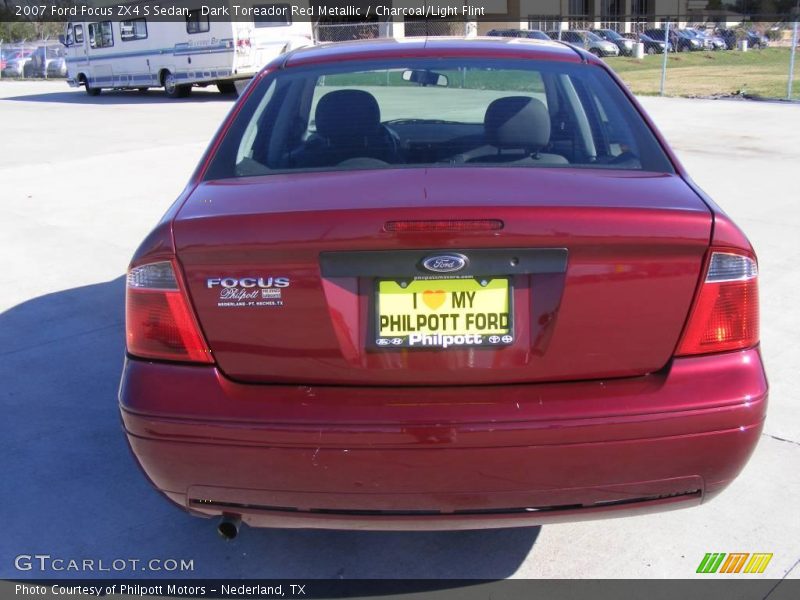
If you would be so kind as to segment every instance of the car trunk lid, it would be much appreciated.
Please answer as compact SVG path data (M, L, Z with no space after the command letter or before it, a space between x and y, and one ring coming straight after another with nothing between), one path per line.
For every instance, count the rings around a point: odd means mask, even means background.
M247 382L386 385L450 385L550 381L635 376L657 371L669 362L688 314L711 233L712 215L706 206L678 175L595 169L435 168L306 173L202 182L191 195L174 220L175 245L197 316L219 367L228 377ZM410 284L419 277L454 277L426 270L420 265L428 257L456 255L467 259L466 278L507 280L511 341L469 346L408 347L378 344L376 308L378 280ZM417 223L421 221L452 224L420 231L387 227L387 223ZM458 223L499 222L495 229L460 227ZM443 281L428 292L449 291Z

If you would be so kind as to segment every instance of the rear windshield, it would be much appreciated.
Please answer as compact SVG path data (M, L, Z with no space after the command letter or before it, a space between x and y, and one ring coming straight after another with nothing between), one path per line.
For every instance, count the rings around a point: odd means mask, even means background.
M439 168L497 166L520 168L565 167L642 170L673 173L672 166L652 133L622 91L603 69L594 65L530 61L479 61L440 59L409 59L387 63L364 62L281 69L263 79L249 96L221 144L206 173L207 179L255 176L298 171L434 167Z

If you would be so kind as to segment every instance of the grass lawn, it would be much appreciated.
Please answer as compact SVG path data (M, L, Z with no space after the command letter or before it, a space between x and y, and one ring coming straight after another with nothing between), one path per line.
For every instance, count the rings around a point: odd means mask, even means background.
M665 94L671 96L685 96L745 93L763 97L786 98L790 48L768 48L763 50L751 50L747 52L732 51L671 53L668 58ZM608 58L607 62L636 94L659 94L663 55L652 55L640 60L626 57ZM800 100L800 51L796 54L793 99Z

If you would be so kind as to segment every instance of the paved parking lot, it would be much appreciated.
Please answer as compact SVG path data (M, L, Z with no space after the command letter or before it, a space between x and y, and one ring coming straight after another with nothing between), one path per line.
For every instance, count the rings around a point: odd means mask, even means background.
M723 206L750 235L761 259L762 344L772 388L770 412L760 444L743 474L723 495L701 507L651 516L488 532L404 533L244 530L237 540L226 544L215 535L215 522L188 517L154 492L135 467L120 429L115 397L123 356L123 273L136 246L179 192L232 101L214 92L199 92L187 101L167 101L159 94L106 93L93 99L53 82L0 82L0 245L0 394L3 418L0 422L0 458L5 519L0 544L0 577L83 576L87 573L16 571L14 556L39 553L67 559L192 559L195 569L180 576L236 578L417 577L433 578L578 577L691 577L705 552L773 552L766 576L799 578L800 501L800 312L796 307L800 284L797 242L800 237L800 105L647 98L643 101L698 182ZM159 576L165 573L123 571L125 576Z

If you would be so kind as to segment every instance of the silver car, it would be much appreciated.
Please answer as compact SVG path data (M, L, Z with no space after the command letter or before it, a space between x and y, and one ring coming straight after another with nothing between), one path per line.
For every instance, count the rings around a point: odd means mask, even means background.
M563 41L582 48L600 57L613 56L619 56L620 50L617 45L609 41L604 40L597 35L587 30L567 30L565 31L550 31L546 33L553 39Z
M31 58L32 50L24 49L11 51L7 56L2 73L3 77L24 77L26 65L30 62Z
M64 57L59 57L59 58L48 60L46 70L46 76L49 78L65 78L67 75L67 65Z
M592 29L591 32L603 39L616 45L619 49L621 55L628 56L632 56L634 51L634 40L625 37L621 35L613 29Z

